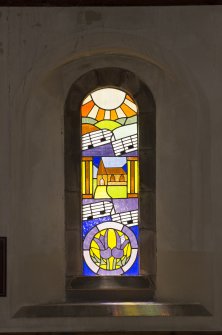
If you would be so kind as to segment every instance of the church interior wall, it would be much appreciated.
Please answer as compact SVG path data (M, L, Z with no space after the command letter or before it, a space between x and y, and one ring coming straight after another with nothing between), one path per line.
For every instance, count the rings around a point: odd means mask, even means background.
M222 301L221 278L222 274L221 227L221 150L222 132L221 95L222 45L222 7L205 6L193 7L99 8L0 8L0 64L1 68L0 87L0 145L2 153L0 157L0 236L7 236L8 251L7 297L0 298L0 331L100 331L155 330L222 330ZM64 179L64 104L71 85L83 74L92 69L111 66L121 67L136 73L149 87L155 99L157 116L156 161L157 282L156 297L159 301L184 302L200 302L212 313L212 317L140 318L139 323L133 318L71 318L17 319L13 317L17 310L24 305L65 301L65 243L76 240L75 248L80 248L79 231L71 230L72 238L65 236ZM76 251L71 245L68 252L73 255ZM148 244L151 238L148 232L146 239Z

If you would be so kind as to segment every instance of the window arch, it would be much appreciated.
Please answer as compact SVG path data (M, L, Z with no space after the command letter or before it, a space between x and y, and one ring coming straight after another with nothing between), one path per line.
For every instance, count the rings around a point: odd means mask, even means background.
M86 288L89 283L86 276L95 274L91 268L87 266L90 271L85 271L82 254L84 249L84 243L81 239L81 216L83 215L81 207L81 192L83 195L83 184L81 184L81 177L80 162L83 161L82 166L83 170L87 166L93 165L93 161L84 161L89 155L82 158L80 130L81 118L80 111L83 106L91 102L91 116L96 116L98 111L98 107L93 106L92 102L88 96L94 92L94 96L98 99L98 91L105 88L118 89L128 96L139 110L139 133L140 181L139 236L138 244L139 248L139 257L137 263L136 271L129 273L126 272L126 277L117 278L109 277L105 279L98 276L91 278L90 283L93 281L94 286L101 290L101 282L110 281L110 288L117 289L121 280L121 287L127 286L132 276L139 275L134 282L133 287L137 288L142 286L148 290L150 298L154 293L156 267L155 226L155 105L153 97L147 86L133 73L127 70L116 68L103 68L93 70L85 74L74 83L71 88L66 101L65 110L65 195L66 217L66 255L67 259L66 282L67 295L73 299L79 287L81 277L81 285L86 282ZM107 187L107 183L124 183L126 177L117 174L116 171L111 171L109 176L103 171L103 166L100 166L100 173L95 176L95 182L103 188ZM119 104L118 106L102 106L104 110L103 115L98 117L105 117L105 113L110 116L114 117L116 110L121 104L121 93L116 99ZM101 275L108 276L107 271L101 271ZM89 126L84 126L84 132L91 127ZM133 152L134 148L128 146L129 151ZM88 221L93 218L89 212ZM125 157L123 149L120 156ZM93 147L88 147L87 150L93 150ZM87 113L84 109L84 119ZM101 101L96 104L101 104L105 102ZM88 199L84 204L91 202ZM91 192L94 188L91 184ZM92 142L87 145L92 146ZM97 235L97 240L101 236ZM123 237L127 239L127 235ZM88 185L90 191L90 185Z

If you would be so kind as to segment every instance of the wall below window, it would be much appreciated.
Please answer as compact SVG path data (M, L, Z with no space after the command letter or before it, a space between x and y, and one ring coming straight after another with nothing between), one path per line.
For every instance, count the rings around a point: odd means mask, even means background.
M222 168L221 145L222 141L221 84L222 58L222 7L194 7L98 8L0 8L0 107L0 236L8 236L8 270L7 297L0 298L0 331L32 331L36 332L49 331L202 330L222 330L222 301L221 200ZM156 103L157 121L156 221L157 229L157 287L156 296L159 301L180 302L200 302L212 313L212 317L142 318L72 318L14 319L14 315L22 305L61 302L65 301L65 281L66 265L65 261L64 198L64 135L63 120L65 99L71 86L82 74L95 68L111 66L123 68L134 72L152 91ZM70 229L75 245L70 247L70 254L80 247L79 230ZM148 244L152 237L147 233L146 240Z

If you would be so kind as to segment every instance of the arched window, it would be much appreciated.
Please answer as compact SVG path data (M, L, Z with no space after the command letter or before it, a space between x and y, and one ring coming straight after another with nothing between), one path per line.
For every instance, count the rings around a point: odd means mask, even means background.
M139 196L138 127L138 108L130 93L116 87L107 87L97 89L90 93L84 98L81 108L82 132L82 171L81 175L82 193L82 227L83 249L83 275L89 276L93 275L110 276L130 275L134 276L139 275L139 255L138 248L139 230L138 226Z
M79 296L83 297L85 288L85 298L90 299L108 298L104 292L109 286L109 293L113 290L119 294L109 294L109 299L145 299L153 297L154 293L156 268L155 223L155 105L153 97L147 86L134 74L127 70L116 68L103 68L90 71L78 79L72 86L66 101L65 110L65 177L66 233L66 256L67 260L66 279L66 289L68 298L73 301Z

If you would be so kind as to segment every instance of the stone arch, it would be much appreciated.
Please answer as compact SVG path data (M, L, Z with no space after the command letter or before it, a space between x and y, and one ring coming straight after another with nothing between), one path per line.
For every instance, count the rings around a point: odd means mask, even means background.
M81 103L85 96L97 87L110 86L118 87L130 93L133 97L138 105L139 109L139 129L140 177L140 196L141 200L140 211L140 228L141 232L140 245L140 271L146 278L146 288L148 291L146 297L153 297L154 290L156 262L155 243L155 191L155 108L155 104L153 96L150 90L138 76L130 71L120 68L108 68L97 69L91 70L80 77L71 87L65 103L65 113L64 117L65 135L65 192L66 210L65 217L72 220L74 229L80 233L81 211L80 204L75 214L73 213L72 206L68 204L67 200L72 192L81 197L80 180L80 161L81 157L80 142L80 109ZM76 280L82 275L81 262L81 250L75 250L74 257L67 256L66 263L74 262L75 268L72 275L66 276L66 283L67 296L72 300L74 299L73 290L75 291ZM148 245L145 241L145 235L151 231L152 233L152 239ZM150 220L147 210L148 205L152 213L152 220ZM132 299L132 294L128 293L127 299ZM125 281L125 285L127 285L127 278L118 278ZM152 257L147 256L152 248ZM134 293L134 298L138 300L138 294ZM138 283L135 283L135 289L141 279L142 278L138 278ZM116 278L112 283L114 288L116 284ZM65 255L70 255L67 251ZM98 278L94 278L95 283Z

